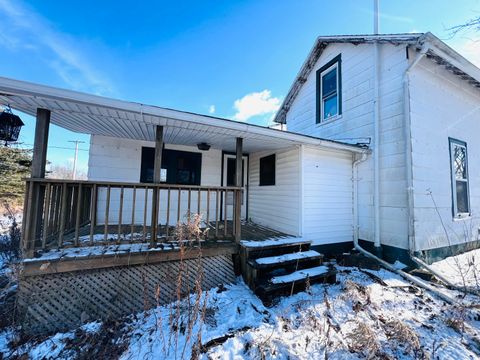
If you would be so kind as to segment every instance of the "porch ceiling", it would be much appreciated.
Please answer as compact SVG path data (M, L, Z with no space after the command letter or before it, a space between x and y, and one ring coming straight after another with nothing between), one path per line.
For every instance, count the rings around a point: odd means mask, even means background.
M230 151L235 151L235 137L244 138L244 152L251 152L289 147L295 145L305 144L356 152L366 151L353 145L282 131L225 119L125 101L113 99L0 77L0 105L9 104L12 108L34 116L38 108L51 110L51 123L74 132L150 141L155 140L155 125L164 125L164 141L169 144L192 145L202 142L207 142L214 148Z

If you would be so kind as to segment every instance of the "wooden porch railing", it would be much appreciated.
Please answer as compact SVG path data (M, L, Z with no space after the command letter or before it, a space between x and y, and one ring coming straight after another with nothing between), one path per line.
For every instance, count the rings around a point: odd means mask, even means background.
M26 191L22 235L23 249L27 257L33 256L35 250L117 243L148 242L153 246L160 242L171 239L175 225L180 222L190 223L192 214L198 213L202 215L202 225L210 228L210 238L217 239L231 238L240 241L240 205L236 203L241 199L242 187L224 187L134 183L59 180L55 179L26 179Z

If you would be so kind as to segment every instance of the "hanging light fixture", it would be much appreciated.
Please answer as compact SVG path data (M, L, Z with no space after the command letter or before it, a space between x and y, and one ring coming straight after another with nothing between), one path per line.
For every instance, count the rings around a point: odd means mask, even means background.
M208 151L210 149L211 145L207 143L203 142L202 143L198 143L197 146L198 149L204 151Z
M9 105L6 105L2 113L0 113L0 141L4 141L6 147L9 142L14 142L18 140L19 133L21 128L24 124L20 118L20 117L14 114L13 113Z

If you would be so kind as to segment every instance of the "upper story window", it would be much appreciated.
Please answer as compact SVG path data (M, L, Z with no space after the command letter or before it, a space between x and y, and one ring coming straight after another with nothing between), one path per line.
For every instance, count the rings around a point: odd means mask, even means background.
M468 168L467 145L465 142L449 138L451 170L452 184L452 202L453 216L457 218L470 215L469 187Z
M319 69L316 74L316 122L320 123L336 117L341 114L341 55L338 55L333 59Z

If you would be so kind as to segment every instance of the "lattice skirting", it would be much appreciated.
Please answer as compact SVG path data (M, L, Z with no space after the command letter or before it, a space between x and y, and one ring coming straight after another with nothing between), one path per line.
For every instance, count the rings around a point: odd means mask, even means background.
M178 273L183 269L182 295L193 292L199 271L200 259L165 262L153 264L119 267L26 277L20 280L18 298L18 309L23 330L31 334L43 334L72 329L87 321L115 318L148 309L159 304L164 305L176 299ZM217 255L201 259L203 272L202 288L206 290L219 285L235 282L235 277L231 255Z

